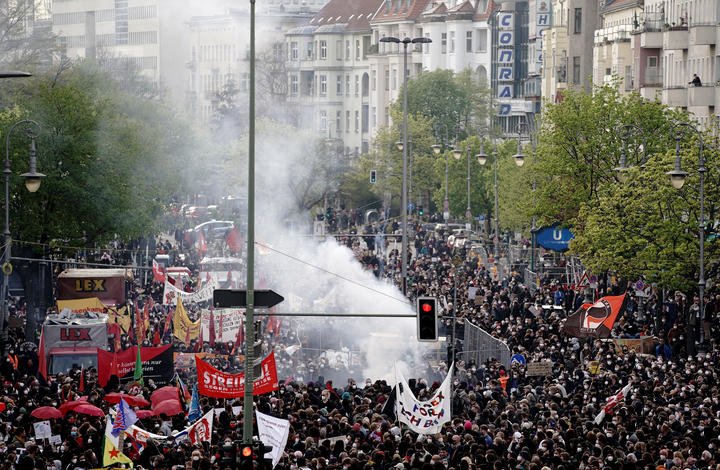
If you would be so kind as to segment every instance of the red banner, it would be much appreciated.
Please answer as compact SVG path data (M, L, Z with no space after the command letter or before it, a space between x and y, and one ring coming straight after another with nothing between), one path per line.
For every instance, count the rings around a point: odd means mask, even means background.
M196 354L195 358L198 380L198 390L201 395L218 398L235 398L242 397L244 393L245 374L228 374L218 370L201 359ZM254 381L253 395L260 395L274 391L278 389L278 382L274 355L273 351L261 362L261 367L262 375Z

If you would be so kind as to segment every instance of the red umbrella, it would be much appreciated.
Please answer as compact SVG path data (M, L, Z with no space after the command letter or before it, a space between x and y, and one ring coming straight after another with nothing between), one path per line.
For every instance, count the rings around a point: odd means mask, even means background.
M182 407L177 399L169 399L161 402L152 408L156 416L158 416L163 413L169 416L177 415L178 414L183 413Z
M137 410L135 413L138 418L141 419L151 417L155 415L154 411L152 410Z
M61 405L60 404L59 411L64 414L65 414L69 411L74 410L74 408L80 405L84 404L88 404L89 403L85 400L78 399L73 401L67 402Z
M78 413L86 414L92 416L103 417L105 416L102 410L95 406L88 403L84 403L77 406L71 411Z
M178 400L178 391L176 386L165 386L158 389L151 394L150 400L154 406L162 402L167 400L172 399Z
M44 407L39 407L35 409L31 412L31 416L41 419L59 418L63 418L63 413L55 407L47 406L42 406Z
M127 404L131 406L149 406L150 402L141 397L131 395L122 393L110 393L104 396L104 400L110 403L115 404L119 403L121 399L124 399Z

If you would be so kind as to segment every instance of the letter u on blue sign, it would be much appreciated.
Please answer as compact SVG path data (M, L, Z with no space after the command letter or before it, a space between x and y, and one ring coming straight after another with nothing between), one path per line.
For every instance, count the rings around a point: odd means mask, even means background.
M499 36L499 44L502 46L512 46L514 45L513 36L513 32L507 31L503 32L501 32Z

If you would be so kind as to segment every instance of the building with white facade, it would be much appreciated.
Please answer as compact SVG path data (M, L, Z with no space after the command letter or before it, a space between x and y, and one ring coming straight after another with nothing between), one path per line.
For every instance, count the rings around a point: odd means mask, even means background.
M65 55L70 58L90 58L111 66L131 67L159 86L168 88L173 97L180 98L183 94L183 68L188 52L181 19L178 15L177 6L170 0L55 0L52 4L52 31L58 35Z
M245 9L228 9L223 14L192 17L187 23L189 56L186 66L185 96L187 109L190 115L201 122L209 122L216 113L219 93L231 82L236 86L240 94L247 95L249 76L249 11ZM300 24L308 21L312 16L311 9L303 7L292 8L293 4L275 2L256 11L256 70L262 69L257 78L257 94L266 98L274 92L286 93L284 33ZM282 80L282 85L278 91L276 80ZM320 0L313 0L313 5L320 6Z
M341 140L346 154L357 154L367 151L371 136L369 124L370 80L368 56L371 48L371 33L370 21L383 0L358 0L350 2L342 0L332 0L315 15L307 25L290 30L285 35L288 60L289 101L301 107L299 125L313 129L320 136Z
M638 17L642 12L642 0L612 0L604 3L600 10L600 24L594 35L593 66L593 84L598 85L609 83L615 76L621 80L620 87L621 92L627 93L633 90L633 70L634 60L631 39L633 30L638 24Z
M701 124L709 126L720 102L720 67L718 43L720 39L720 3L716 0L645 0L644 9L633 32L632 42L634 58L634 87L647 97L660 96L663 103L671 106L685 108L692 112ZM689 84L696 73L702 82L702 86L696 87Z

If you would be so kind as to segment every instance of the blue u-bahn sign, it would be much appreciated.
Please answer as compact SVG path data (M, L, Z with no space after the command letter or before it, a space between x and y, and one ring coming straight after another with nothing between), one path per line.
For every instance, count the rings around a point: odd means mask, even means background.
M536 243L546 249L557 251L564 251L568 250L570 240L574 238L574 234L567 228L560 228L558 222L548 227L539 228L536 232Z

